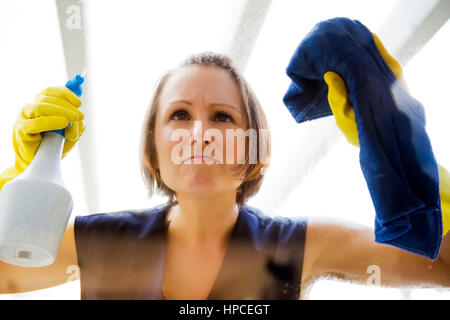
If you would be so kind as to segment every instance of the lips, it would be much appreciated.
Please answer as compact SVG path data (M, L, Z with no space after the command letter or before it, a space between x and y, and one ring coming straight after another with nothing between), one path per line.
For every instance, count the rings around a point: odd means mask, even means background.
M183 159L183 163L188 162L186 163L194 164L207 163L208 161L208 165L212 161L216 163L220 164L220 161L214 158L206 156L201 156L201 155L199 156L193 156L189 157L184 160Z

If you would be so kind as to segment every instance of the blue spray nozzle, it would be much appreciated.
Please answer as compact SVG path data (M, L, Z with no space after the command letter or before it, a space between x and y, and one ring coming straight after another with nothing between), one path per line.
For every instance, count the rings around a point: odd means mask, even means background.
M76 75L75 77L71 79L66 82L65 86L73 92L79 97L82 95L82 89L81 85L84 81L84 77L80 75ZM53 130L50 132L54 132L58 133L64 137L65 137L65 129L61 129L57 130ZM69 123L69 127L73 124Z
M67 82L65 86L73 92L79 97L82 95L82 89L81 85L84 81L84 78L80 75L76 75L76 76L68 81Z

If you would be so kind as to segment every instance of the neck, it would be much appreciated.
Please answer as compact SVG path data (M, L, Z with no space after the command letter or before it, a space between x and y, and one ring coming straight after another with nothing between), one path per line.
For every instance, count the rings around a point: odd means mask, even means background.
M177 194L177 204L171 207L168 213L168 219L170 220L169 233L173 239L181 241L187 245L222 245L227 235L232 229L237 219L239 212L235 192L216 195L200 196L197 194Z

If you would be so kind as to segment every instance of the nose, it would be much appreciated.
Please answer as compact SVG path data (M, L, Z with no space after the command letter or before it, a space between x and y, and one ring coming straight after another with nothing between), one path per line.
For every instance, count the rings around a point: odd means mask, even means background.
M210 138L206 137L205 137L204 133L203 122L200 120L195 120L194 123L192 130L190 144L195 146L196 145L200 145L204 144L207 145L211 142ZM202 144L199 143L202 142Z

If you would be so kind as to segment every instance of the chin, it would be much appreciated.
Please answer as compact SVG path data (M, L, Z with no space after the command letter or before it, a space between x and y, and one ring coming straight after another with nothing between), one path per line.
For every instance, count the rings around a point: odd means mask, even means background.
M210 193L215 189L215 185L211 179L212 178L208 177L196 176L196 177L190 180L187 184L186 192L193 192Z
M176 191L177 194L189 194L192 196L205 197L209 197L214 194L216 193L214 189L209 187L199 186L191 186L193 187L182 188Z

